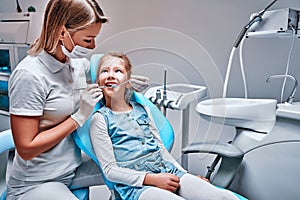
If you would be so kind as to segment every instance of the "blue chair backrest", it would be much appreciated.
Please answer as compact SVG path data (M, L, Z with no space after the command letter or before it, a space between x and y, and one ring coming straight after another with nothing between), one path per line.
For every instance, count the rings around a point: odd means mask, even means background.
M134 101L148 107L153 117L154 122L159 131L161 139L164 145L169 152L171 150L173 145L174 139L174 132L172 126L158 108L148 99L140 93L134 92L132 97L132 101ZM73 132L73 135L75 142L80 149L84 152L92 159L93 159L98 166L102 173L105 182L108 187L112 190L114 189L114 183L108 180L103 173L101 169L100 164L95 154L93 147L91 143L89 132L90 122L89 118L84 125ZM90 62L91 79L94 84L96 81L96 74L99 61L104 54L96 54L91 57ZM98 103L95 107L95 110L97 110L102 106Z

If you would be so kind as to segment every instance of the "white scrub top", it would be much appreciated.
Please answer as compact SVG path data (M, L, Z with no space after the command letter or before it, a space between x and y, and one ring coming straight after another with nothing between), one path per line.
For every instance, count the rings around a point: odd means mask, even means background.
M57 60L46 52L43 51L34 57L28 56L20 62L11 75L9 81L10 113L15 115L32 116L40 116L39 132L52 128L66 119L79 108L80 90L75 89L86 87L87 80L86 75L89 71L89 61L86 59L71 59L66 63L62 63ZM28 161L24 160L16 153L11 174L16 179L27 181L42 181L47 179L51 179L68 174L72 173L81 162L80 150L75 145L71 135L70 135L51 149Z

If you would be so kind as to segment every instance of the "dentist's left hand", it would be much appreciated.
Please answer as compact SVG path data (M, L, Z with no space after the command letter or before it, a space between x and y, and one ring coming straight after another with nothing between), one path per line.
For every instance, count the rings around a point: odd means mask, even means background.
M92 113L94 111L94 107L99 100L103 98L102 90L100 88L99 90L98 84L89 84L86 88L81 94L80 99L80 104L79 108L77 112L71 115L72 118L77 122L79 126L82 126Z
M139 92L141 92L145 90L149 85L149 78L144 76L138 75L133 75L132 73L130 81L131 85L131 88L136 91Z

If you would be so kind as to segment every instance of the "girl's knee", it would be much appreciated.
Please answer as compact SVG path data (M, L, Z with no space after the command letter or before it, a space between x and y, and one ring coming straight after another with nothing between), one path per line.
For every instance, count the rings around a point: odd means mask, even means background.
M218 199L223 200L236 200L238 199L231 191L218 188L210 183L200 178L190 174L186 174L181 178L180 183L179 195L187 199L203 199L210 200L208 199L214 200Z
M179 200L184 200L183 198L173 193L166 190L155 187L150 187L146 189L140 194L139 200L153 200L162 199Z

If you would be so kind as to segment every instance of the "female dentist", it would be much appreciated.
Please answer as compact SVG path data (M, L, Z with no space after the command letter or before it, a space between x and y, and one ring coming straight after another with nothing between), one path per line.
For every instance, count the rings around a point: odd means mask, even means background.
M16 148L16 153L7 186L8 186L7 199L12 200L54 200L70 200L77 199L68 188L79 188L94 185L104 184L99 170L95 164L90 160L83 162L81 156L80 150L76 147L71 134L78 126L82 126L93 111L93 107L102 97L102 93L97 84L85 84L90 80L86 75L89 71L89 62L85 58L90 51L95 48L95 39L101 30L102 24L106 23L107 19L96 0L50 0L46 7L41 35L31 47L26 58L20 62L10 76L9 87L11 127ZM143 78L137 82L143 84Z

